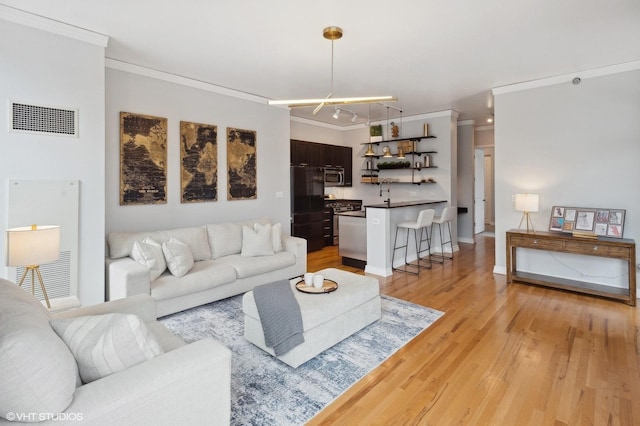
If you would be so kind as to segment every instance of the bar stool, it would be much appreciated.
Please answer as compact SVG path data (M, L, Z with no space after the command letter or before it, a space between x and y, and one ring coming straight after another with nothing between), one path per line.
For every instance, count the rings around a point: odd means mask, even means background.
M427 251L430 256L430 243L431 237L428 229L432 226L432 222L435 215L435 210L431 209L420 210L417 221L411 221L399 222L396 226L396 231L394 241L394 246L392 254L392 270L408 273L419 274L421 268L426 269L431 269L431 261L428 266L420 264L420 253ZM407 256L409 241L409 233L410 229L414 231L417 258L415 263L411 263L407 261ZM395 251L405 248L405 264L404 268L394 268ZM407 235L405 245L397 246L398 230L401 228L407 229ZM422 245L426 241L428 247L422 250ZM408 267L415 268L415 270L409 270ZM417 235L420 231L420 236Z
M431 259L437 263L444 263L444 259L449 259L453 260L453 249L451 227L451 222L453 221L455 212L457 209L453 207L447 207L443 209L443 210L441 215L433 219L431 226L431 235L433 235L433 226L437 223L440 237L440 247L441 249L440 253L436 253L435 256L440 257L440 261ZM449 237L449 241L443 241L443 230L442 228L445 223L448 228ZM447 244L451 246L451 256L445 256L444 247Z

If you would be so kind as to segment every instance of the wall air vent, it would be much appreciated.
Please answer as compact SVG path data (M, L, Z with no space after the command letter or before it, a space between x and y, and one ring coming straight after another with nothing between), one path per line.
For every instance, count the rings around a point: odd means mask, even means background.
M10 131L37 134L78 137L78 110L16 102L10 102L10 115L9 119Z

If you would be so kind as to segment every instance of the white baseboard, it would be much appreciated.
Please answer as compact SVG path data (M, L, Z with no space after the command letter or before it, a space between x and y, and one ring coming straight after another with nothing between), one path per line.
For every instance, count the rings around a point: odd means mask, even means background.
M494 265L493 272L493 273L497 274L506 275L506 266L500 266Z

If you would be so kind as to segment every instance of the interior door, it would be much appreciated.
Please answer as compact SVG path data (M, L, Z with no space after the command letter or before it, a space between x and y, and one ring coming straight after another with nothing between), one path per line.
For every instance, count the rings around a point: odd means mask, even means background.
M484 187L485 189L484 156L484 150L480 149L475 149L474 162L474 172L475 176L474 183L474 234L482 233L485 229L485 205L486 201Z

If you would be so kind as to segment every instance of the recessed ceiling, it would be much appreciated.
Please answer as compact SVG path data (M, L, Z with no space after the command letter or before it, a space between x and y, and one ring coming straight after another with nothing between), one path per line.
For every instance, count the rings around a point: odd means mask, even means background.
M294 0L262 1L258 0L222 1L183 0L178 2L107 0L67 0L60 2L45 0L3 0L1 4L110 36L106 57L202 81L271 99L316 98L326 96L330 88L331 43L322 37L322 29L333 24L344 30L342 39L334 42L334 97L394 95L405 116L454 109L460 113L459 120L474 119L483 125L493 104L490 89L502 86L640 60L640 1L544 0L522 2L461 0L455 1L411 0L393 3L377 0L326 1L316 2ZM339 121L333 118L333 107L325 108L314 117L312 107L291 110L291 115L346 126L353 125L350 114L341 114ZM355 124L365 122L369 105L352 105L347 108L359 114ZM374 104L371 108L372 120L386 119L385 107Z

